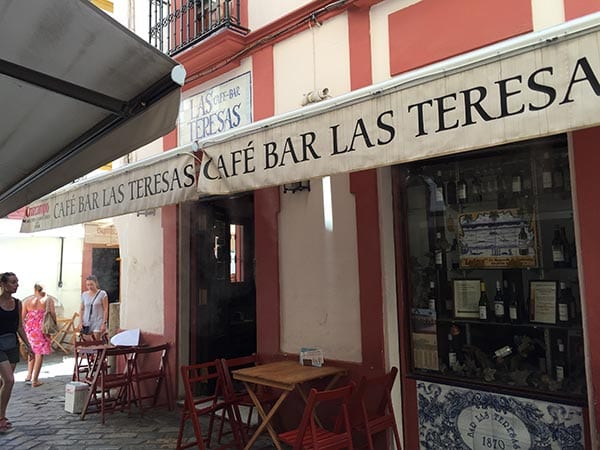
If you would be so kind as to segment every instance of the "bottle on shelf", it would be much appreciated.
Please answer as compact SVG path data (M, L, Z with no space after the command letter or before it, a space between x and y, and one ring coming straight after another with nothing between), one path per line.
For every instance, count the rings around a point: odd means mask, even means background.
M451 176L447 183L446 184L446 200L448 205L456 206L458 202L457 195L457 187L456 182L454 176Z
M560 229L558 225L556 225L554 231L554 236L551 244L552 250L552 259L554 267L560 268L561 267L565 267L565 246L560 234Z
M451 268L454 270L458 270L460 266L460 251L458 241L459 240L455 237L452 242L451 249L450 247Z
M463 204L463 205L467 203L468 199L467 183L465 179L464 178L463 174L460 174L456 186L456 190L458 203Z
M445 259L446 253L450 246L449 245L444 235L440 232L436 232L435 240L434 245L434 253L435 267L440 268L445 267Z
M446 313L448 317L452 317L454 313L454 308L452 290L452 282L448 280L447 287L445 294L445 305Z
M469 201L472 202L481 202L482 200L482 186L480 181L478 177L474 176L471 181L471 186L469 191L470 195Z
M511 180L511 188L512 196L517 197L515 196L520 196L522 192L522 177L521 173L517 171L517 172L513 173Z
M438 170L435 177L434 176L435 190L435 201L440 204L445 204L445 196L444 181L442 175L442 171Z
M489 308L489 304L487 295L486 291L485 282L481 281L480 284L480 288L481 292L479 302L479 319L482 320L487 321L489 318L488 312Z
M503 295L500 281L496 281L496 292L493 300L494 312L494 317L495 321L500 322L505 322L505 308L504 297Z
M511 286L512 293L508 293L508 288L507 290L505 286L505 295L508 295L508 300L507 298L506 304L508 304L509 315L509 319L511 323L516 324L520 323L521 317L521 313L519 309L519 304L518 297L514 281Z
M456 367L458 362L458 355L455 343L453 337L452 333L448 333L448 364L451 370L455 370Z
M558 164L554 164L552 172L552 189L556 192L560 192L564 190L564 177L562 167Z
M562 240L564 248L565 256L565 267L574 267L573 259L576 259L576 255L574 253L574 246L569 241L566 234L566 229L564 226L560 226L560 236Z
M555 374L557 382L562 382L567 374L567 367L564 344L562 339L557 339L557 352L555 358Z
M434 281L430 281L430 286L428 298L428 308L431 310L435 313L437 309L437 298L436 294L435 283Z
M557 301L557 324L562 325L568 325L571 321L571 310L575 308L573 308L573 299L572 295L568 289L565 282L560 282L560 290Z
M544 152L542 162L542 190L545 192L551 192L553 188L552 177L552 167L549 152Z
M520 256L527 256L529 253L529 238L527 233L525 230L525 224L521 223L520 230L517 237L517 242L518 252Z

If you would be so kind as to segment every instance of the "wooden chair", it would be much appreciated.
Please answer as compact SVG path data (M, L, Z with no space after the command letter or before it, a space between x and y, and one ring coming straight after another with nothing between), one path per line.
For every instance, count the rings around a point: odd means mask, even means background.
M76 311L71 318L61 318L57 319L57 322L60 327L57 333L52 336L52 341L51 345L57 350L61 350L66 354L70 353L74 346L77 333L74 326L75 320L79 315Z
M210 445L211 437L213 432L214 420L217 413L225 413L227 406L222 396L222 382L217 360L216 361L180 367L185 393L185 400L180 423L176 449L183 449L196 446L199 450L203 450ZM191 421L194 434L196 440L183 444L183 435L187 419ZM203 416L208 417L209 422L207 436L203 436L199 418ZM197 397L197 391L201 393Z
M102 349L98 348L88 376L90 380L90 385L87 398L81 414L82 421L88 413L99 412L104 425L106 413L111 412L127 410L129 415L131 407L133 386L132 381L133 362L135 353L135 349L131 347L124 347L112 348L106 346ZM109 366L108 361L109 357L115 357L115 370Z
M258 361L256 353L248 356L226 359L221 359L221 365L223 372L223 378L227 385L231 387L232 394L229 400L235 405L237 409L244 408L247 410L247 419L244 427L244 431L247 435L251 427L252 416L254 409L254 403L247 392L244 385L235 385L231 376L231 371L243 368L257 365ZM279 394L273 392L272 390L264 388L256 391L255 393L261 404L267 406L274 404L278 400ZM219 444L223 434L224 421L221 421L218 439Z
M359 443L363 444L366 440L366 447L370 450L374 450L373 436L389 429L393 432L397 450L401 450L402 448L392 403L391 393L398 371L397 367L392 367L389 373L376 377L362 377L354 396L351 405L351 424L356 438L363 438Z
M92 340L88 341L75 341L74 346L74 366L72 378L72 381L78 381L90 383L92 374L91 368L93 367L97 353L96 351L88 351L87 347L95 347L105 345L105 342L101 340L95 341Z
M325 449L353 449L352 434L349 417L348 406L354 387L354 383L336 389L321 391L311 389L299 427L296 429L279 434L279 439L283 442L292 446L293 450L310 449L318 450ZM321 405L338 410L334 421L335 425L329 429L318 425L316 419L316 408Z
M133 364L132 380L134 387L134 400L140 409L143 416L143 401L152 399L151 407L156 406L161 388L164 386L166 390L167 404L170 411L174 409L169 377L168 362L168 354L169 344L166 343L161 345L145 347L135 347L135 354ZM149 393L145 394L142 388L144 384L149 384L150 381L153 386Z

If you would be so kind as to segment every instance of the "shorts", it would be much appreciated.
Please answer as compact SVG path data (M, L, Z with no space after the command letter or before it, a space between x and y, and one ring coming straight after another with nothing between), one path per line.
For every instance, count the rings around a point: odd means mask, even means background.
M14 347L16 348L4 351L0 351L0 362L8 361L12 364L17 364L20 360L20 353L18 347Z

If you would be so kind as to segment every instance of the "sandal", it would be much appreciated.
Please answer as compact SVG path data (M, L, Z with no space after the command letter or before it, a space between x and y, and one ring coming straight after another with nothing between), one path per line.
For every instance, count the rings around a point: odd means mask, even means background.
M10 431L12 431L13 427L12 423L5 417L1 418L0 419L0 434L6 433Z
M44 384L45 383L40 381L36 381L31 383L32 387L38 387Z

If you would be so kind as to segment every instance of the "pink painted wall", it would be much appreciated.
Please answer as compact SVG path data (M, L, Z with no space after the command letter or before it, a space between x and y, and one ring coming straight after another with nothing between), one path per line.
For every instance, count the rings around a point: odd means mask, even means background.
M424 0L392 14L389 19L390 53L390 74L394 75L469 51L510 37L532 31L532 15L530 2L521 0L506 0L502 2L487 2L479 0Z

